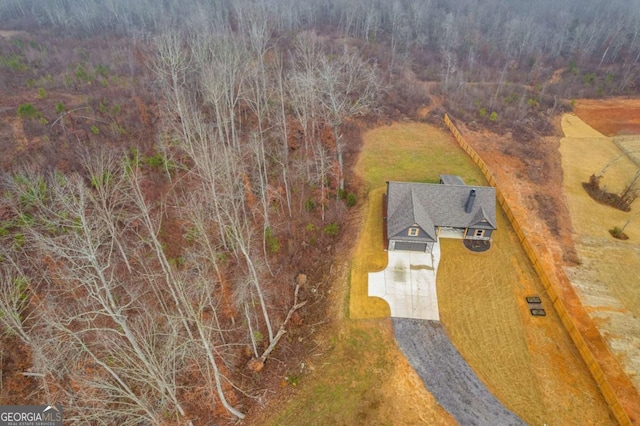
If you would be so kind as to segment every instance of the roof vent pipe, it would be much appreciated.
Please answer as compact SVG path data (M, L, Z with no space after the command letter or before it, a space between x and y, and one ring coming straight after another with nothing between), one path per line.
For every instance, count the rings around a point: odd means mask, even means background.
M473 208L476 196L476 191L475 189L471 189L465 207L465 212L467 213L471 213Z

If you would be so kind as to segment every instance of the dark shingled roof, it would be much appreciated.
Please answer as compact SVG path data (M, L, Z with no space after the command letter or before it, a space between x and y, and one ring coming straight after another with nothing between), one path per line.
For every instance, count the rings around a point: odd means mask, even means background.
M426 208L420 200L416 191L408 190L399 194L398 205L407 206L407 208L397 208L393 210L388 209L387 227L389 236L393 236L414 224L418 224L428 235L427 241L436 241L436 237L435 226Z
M435 228L439 226L461 228L469 227L491 229L496 229L496 201L495 188L481 186L473 187L465 185L445 184L434 184L395 182L388 182L387 193L387 230L389 238L417 223L435 242L436 238ZM476 198L470 213L466 213L465 208L470 192L474 188L476 192Z

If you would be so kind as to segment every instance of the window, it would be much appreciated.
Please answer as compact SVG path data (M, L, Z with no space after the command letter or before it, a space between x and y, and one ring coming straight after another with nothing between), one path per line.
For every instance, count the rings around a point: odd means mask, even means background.
M485 230L481 229L477 229L475 230L474 231L474 237L483 237L485 232Z
M414 237L419 235L419 228L417 228L411 227L413 228L409 228L408 233L409 236L414 236Z

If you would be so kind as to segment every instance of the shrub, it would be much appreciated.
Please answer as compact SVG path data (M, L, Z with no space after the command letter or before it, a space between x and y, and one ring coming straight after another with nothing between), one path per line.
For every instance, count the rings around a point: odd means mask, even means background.
M497 121L498 117L497 113L494 111L490 114L489 119L489 120L493 122Z
M569 72L570 72L575 75L577 75L579 74L579 70L575 61L576 60L570 60L568 67Z
M108 77L109 71L109 67L108 65L104 65L100 64L96 66L95 71L96 74L101 76L104 77Z
M0 65L1 65L14 71L21 72L25 71L27 69L27 65L23 61L23 57L19 55L14 55L4 56L0 55Z
M309 212L313 211L315 209L316 205L315 201L313 199L309 199L305 202L304 206L305 210Z
M353 193L348 193L346 197L346 203L348 207L352 207L356 205L357 201L356 195Z
M332 222L323 229L323 232L327 235L333 237L337 236L339 233L339 226L336 222Z
M102 175L96 176L91 176L90 181L92 187L94 188L98 188L103 187L110 184L112 182L113 178L112 174L108 172L104 172Z
M265 231L265 241L270 253L274 254L278 253L279 249L279 241L277 237L273 235L273 232L270 227L266 227L264 233Z
M614 238L622 240L627 240L629 239L628 235L624 233L623 228L621 228L617 226L613 227L615 228L609 230L609 232Z
M65 112L66 110L66 109L65 105L61 102L56 102L55 108L55 112L58 114L61 114Z
M110 111L113 115L117 115L122 111L122 107L120 104L116 103L117 104L112 105L110 109Z
M100 131L99 129L96 125L92 125L91 128L91 130L92 134L97 135L101 132Z
M35 118L39 116L40 114L36 107L29 103L26 103L19 106L17 111L19 116L23 118Z
M605 83L608 85L612 84L614 81L614 77L615 77L613 73L609 72L606 76L605 79Z
M84 82L91 83L93 80L93 76L87 71L83 65L84 64L78 64L76 68L74 75L77 81Z
M167 163L166 159L162 153L158 152L155 155L145 158L144 162L149 166L153 168L159 168L163 169L166 167Z
M17 248L21 248L25 245L26 241L24 235L21 233L17 233L19 234L15 234L14 239L14 247Z
M300 383L300 379L301 380L299 375L288 375L284 377L287 384L293 387L295 387Z
M589 86L593 84L596 80L596 74L592 72L587 74L584 77L584 82L585 86Z
M616 226L610 231L613 236L617 238L619 238L621 237L623 233L620 227Z

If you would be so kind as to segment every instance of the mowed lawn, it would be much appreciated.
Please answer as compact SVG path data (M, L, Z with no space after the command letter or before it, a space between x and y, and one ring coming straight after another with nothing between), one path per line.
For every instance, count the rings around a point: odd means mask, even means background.
M439 174L458 174L469 184L484 185L485 181L480 172L447 132L425 124L415 123L400 123L366 132L356 171L365 184L369 196L361 199L363 223L344 278L344 285L336 289L345 296L335 302L344 304L339 310L347 314L326 337L315 337L325 352L301 373L295 372L295 385L289 401L281 406L277 414L261 420L260 424L337 424L455 424L452 418L438 405L399 351L390 326L388 305L382 299L367 297L367 272L383 269L387 265L382 236L382 198L387 180L437 182ZM452 341L489 389L508 407L530 424L614 424L602 397L555 313L503 213L499 210L498 227L493 248L485 254L472 254L457 240L444 241L437 281L441 319ZM543 318L532 318L523 297L536 294L541 297L548 314Z
M482 255L470 252L457 240L441 240L442 256L437 278L437 287L441 320L452 341L489 389L510 409L530 424L615 424L596 385L556 314L524 252L503 212L498 207L498 230L494 235L493 248ZM382 227L382 200L386 181L438 182L440 174L458 174L469 184L486 185L486 181L474 163L460 148L448 132L421 123L398 123L368 132L356 170L369 187L369 204L365 222L352 259L349 313L351 318L378 318L390 315L388 305L380 299L367 297L367 272L383 269L386 265L386 254L383 250ZM543 318L531 317L525 296L540 295L548 315Z
M390 316L388 304L380 298L369 298L367 294L367 273L384 269L387 262L387 256L383 244L382 204L387 181L402 181L438 183L440 174L450 174L461 175L467 184L487 185L485 179L471 160L456 144L448 132L431 126L419 123L399 123L385 127L381 127L366 133L362 150L354 171L360 176L369 192L369 205L363 226L352 261L352 267L349 315L352 319L363 318L381 318Z

